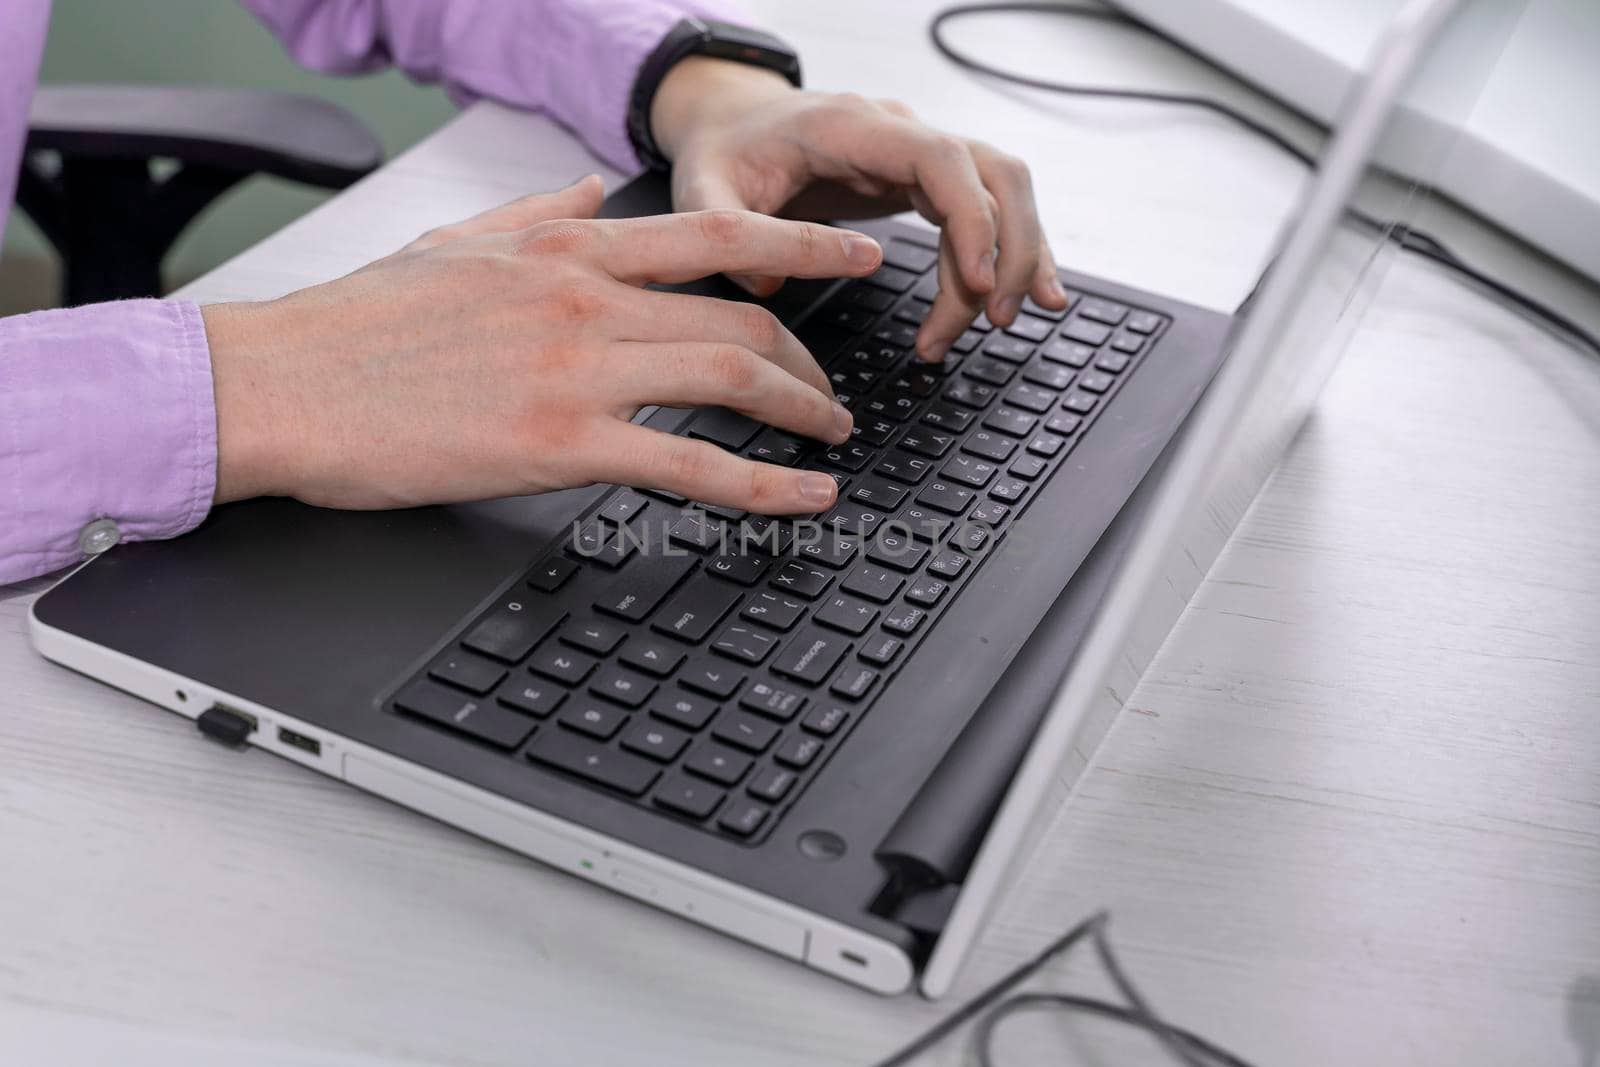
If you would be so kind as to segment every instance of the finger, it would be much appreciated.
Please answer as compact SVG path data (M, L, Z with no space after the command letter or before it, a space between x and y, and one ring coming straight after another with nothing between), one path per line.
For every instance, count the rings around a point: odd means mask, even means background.
M674 407L723 406L757 420L816 440L837 444L849 439L853 423L849 412L835 401L832 395L798 379L750 349L735 344L699 341L662 344L622 343L619 348L632 372L632 381L624 384L624 394L632 407L654 404Z
M1019 160L982 143L973 142L971 148L979 174L998 205L998 252L995 288L987 297L986 304L990 320L1001 326L1010 326L1020 311L1022 298L1029 293L1037 272L1042 235L1028 167Z
M1031 283L1030 292L1034 300L1044 306L1057 310L1065 310L1069 301L1066 291L1057 275L1057 266L1047 239L1041 235L1039 245L1038 262L1034 278Z
M935 362L941 361L951 345L973 322L981 306L982 296L968 288L953 262L955 254L948 239L941 235L939 256L939 287L933 305L918 332L917 349L920 358Z
M773 313L758 305L683 294L636 290L629 295L625 305L633 314L618 324L618 339L651 342L719 342L735 344L754 351L787 373L831 398L833 391L831 383L813 355Z
M591 174L560 190L523 197L479 214L468 219L429 231L406 246L405 250L412 251L429 248L463 237L520 230L548 221L565 218L592 218L599 209L604 197L604 185L599 175Z
M969 289L986 295L994 286L997 225L993 203L965 141L877 109L852 108L846 104L820 114L810 148L819 177L848 181L860 175L916 186L931 207L932 220L950 233L956 254L955 267Z
M679 212L694 212L708 210L760 210L760 206L747 202L727 176L726 165L702 161L691 174L682 166L673 171L674 205ZM783 278L771 275L736 273L727 275L731 281L758 297L770 296L782 286Z
M859 277L870 273L881 264L882 252L875 240L861 233L813 223L779 219L751 212L716 210L602 222L597 252L598 264L615 278L634 285L683 283L718 273L746 273L809 278Z
M832 477L821 472L797 470L742 458L707 442L680 437L620 421L607 433L605 456L591 473L595 480L672 492L705 504L737 508L764 515L807 514L827 510L837 499L837 486Z

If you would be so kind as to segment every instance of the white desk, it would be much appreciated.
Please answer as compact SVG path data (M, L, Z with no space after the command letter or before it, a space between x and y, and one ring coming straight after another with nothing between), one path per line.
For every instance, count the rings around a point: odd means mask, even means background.
M191 724L38 660L25 643L24 610L43 582L0 595L0 1063L862 1064L889 1051L1081 915L1108 906L1125 963L1167 1015L1261 1064L1576 1063L1572 1024L1600 1022L1600 581L1600 367L1422 265L1401 263L1310 424L1220 559L990 930L949 1003L880 999L582 883L257 751L243 756L202 740ZM946 71L920 37L924 4L767 3L747 5L803 47L814 84L897 95L947 125L988 135L1030 159L1058 254L1072 265L1222 308L1238 303L1300 175L1279 157L1209 120L1128 106L1031 103ZM592 165L572 139L540 120L480 106L360 186L190 288L197 299L265 297L351 269L431 226L572 178ZM1099 1024L1042 1017L1017 1024L1011 1062L1154 1062L1150 1044ZM972 30L1023 62L1070 54L1083 76L1139 77L1155 52L1088 48L1083 30L1046 22L1005 40L1015 21ZM1599 318L1600 297L1494 235L1469 230L1457 238L1480 258ZM1103 988L1087 952L1050 971L1055 987ZM928 1062L964 1063L958 1042Z

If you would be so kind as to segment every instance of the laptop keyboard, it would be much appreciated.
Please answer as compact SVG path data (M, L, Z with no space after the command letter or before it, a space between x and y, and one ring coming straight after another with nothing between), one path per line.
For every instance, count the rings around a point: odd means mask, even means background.
M885 264L873 276L841 286L796 332L823 365L856 421L852 440L834 447L803 439L721 409L702 409L680 430L752 458L831 473L840 485L839 502L829 514L801 523L694 504L672 494L617 488L596 503L540 561L395 695L387 707L521 760L532 774L554 772L735 841L757 843L770 832L974 575L995 543L1095 424L1165 331L1165 316L1076 291L1065 313L1027 303L1015 324L999 330L982 318L957 341L941 366L916 362L911 347L936 291L934 248L897 237L885 244Z

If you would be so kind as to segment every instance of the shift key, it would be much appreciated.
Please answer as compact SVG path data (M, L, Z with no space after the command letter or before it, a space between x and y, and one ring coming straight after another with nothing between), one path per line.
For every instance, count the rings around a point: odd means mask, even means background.
M850 643L837 635L812 627L803 631L790 640L782 655L772 666L773 671L812 685L820 685L850 649Z
M698 563L698 558L687 553L639 556L634 558L595 601L594 606L599 611L636 622L644 620Z

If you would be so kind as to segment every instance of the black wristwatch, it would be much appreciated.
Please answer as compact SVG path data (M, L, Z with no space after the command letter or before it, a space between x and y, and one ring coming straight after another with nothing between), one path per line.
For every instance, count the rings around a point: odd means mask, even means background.
M801 84L800 62L797 54L777 37L752 29L690 16L680 20L642 64L632 90L627 123L629 137L640 158L651 170L667 170L671 165L657 146L650 127L650 116L654 97L667 72L680 60L692 55L703 55L740 62L776 71L798 88Z

